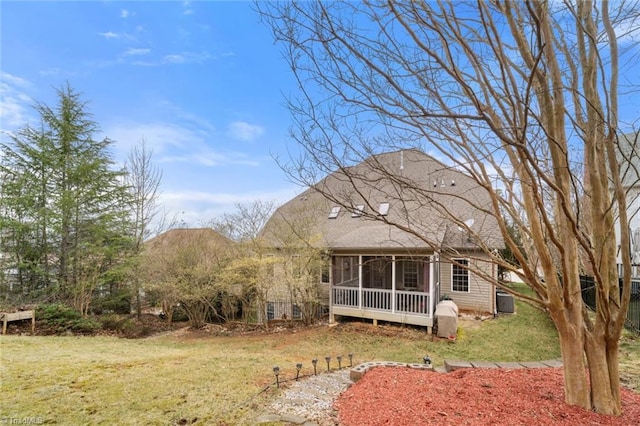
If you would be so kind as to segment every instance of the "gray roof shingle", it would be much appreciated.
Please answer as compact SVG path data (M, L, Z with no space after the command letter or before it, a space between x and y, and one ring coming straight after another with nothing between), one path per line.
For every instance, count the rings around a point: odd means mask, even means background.
M460 222L467 222L475 235L491 247L498 248L503 246L497 222L493 216L482 211L490 208L490 200L486 191L467 175L443 164L418 150L404 150L373 156L353 167L332 174L279 208L265 226L262 235L275 246L281 244L286 231L281 227L284 222L290 228L301 225L296 232L314 241L314 245L335 250L425 249L436 248L466 249L476 247L452 216ZM389 203L388 213L383 216L379 214L380 203ZM343 206L336 218L329 218L332 207ZM357 208L358 204L365 206L361 213Z

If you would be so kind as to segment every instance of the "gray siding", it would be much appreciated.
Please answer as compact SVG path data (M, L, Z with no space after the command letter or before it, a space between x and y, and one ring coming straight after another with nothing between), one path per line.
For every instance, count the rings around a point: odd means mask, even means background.
M469 292L452 291L452 263L445 261L441 261L441 279L440 296L449 296L461 310L486 313L493 313L494 309L495 290L493 285L482 278L477 274L471 271L469 273ZM468 255L462 254L458 258L468 259L472 270L474 269L495 276L494 266L489 262L478 259L478 254L474 254L472 258Z

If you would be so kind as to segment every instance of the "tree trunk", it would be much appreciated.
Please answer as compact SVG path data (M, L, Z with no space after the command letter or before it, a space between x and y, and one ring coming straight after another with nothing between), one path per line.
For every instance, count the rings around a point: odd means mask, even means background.
M584 356L584 337L582 328L564 321L560 322L555 321L554 315L552 314L557 327L561 349L564 372L564 378L565 400L569 405L576 405L587 409L591 409L590 388L586 373L586 364Z
M604 333L593 333L587 333L585 340L585 350L589 367L589 375L591 383L591 400L592 408L600 414L617 415L621 415L621 406L619 392L618 351L618 344L617 339L610 339L613 341L608 342Z

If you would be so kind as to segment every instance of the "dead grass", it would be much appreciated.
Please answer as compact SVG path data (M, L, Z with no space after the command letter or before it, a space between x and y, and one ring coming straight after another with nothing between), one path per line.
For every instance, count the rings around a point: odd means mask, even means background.
M206 424L229 425L250 423L261 410L263 399L272 397L276 390L271 388L260 394L274 379L272 366L279 365L282 379L292 379L295 375L295 363L303 362L302 374L312 374L311 358L319 358L319 370L326 370L325 356L332 356L331 368L337 368L336 355L343 355L342 367L348 366L348 353L354 353L354 363L376 360L390 360L404 362L421 362L424 355L429 354L437 365L442 365L445 358L473 360L520 361L550 359L560 357L557 339L550 321L541 313L518 303L516 314L482 322L478 327L461 327L457 343L433 340L423 330L410 327L380 326L357 322L344 323L334 327L322 326L276 333L227 336L181 333L130 341L113 337L38 337L2 336L0 362L3 398L0 407L0 418L42 418L45 423L76 424ZM637 384L640 376L640 341L630 340L624 344L621 365L627 365L631 379Z

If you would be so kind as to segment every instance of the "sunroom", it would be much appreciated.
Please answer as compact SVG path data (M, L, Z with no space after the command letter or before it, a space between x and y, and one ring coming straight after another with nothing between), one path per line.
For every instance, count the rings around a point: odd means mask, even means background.
M420 256L392 255L332 255L331 273L330 312L332 322L336 315L370 319L375 322L379 320L430 327L433 326L433 314L439 298L439 265L438 256L434 254Z

